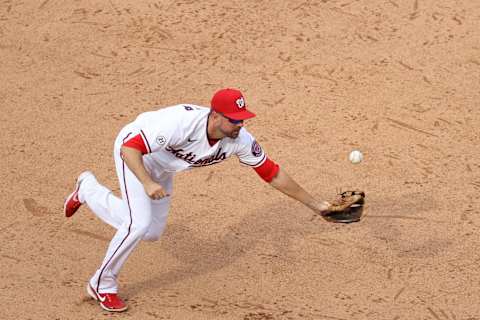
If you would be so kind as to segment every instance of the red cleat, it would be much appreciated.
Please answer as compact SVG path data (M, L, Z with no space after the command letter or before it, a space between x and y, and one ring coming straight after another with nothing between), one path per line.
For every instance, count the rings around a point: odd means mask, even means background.
M112 312L121 312L126 311L128 307L122 299L115 293L99 293L95 291L89 283L87 286L87 293L94 299L99 302L100 306L105 310Z
M64 205L64 213L66 217L70 217L74 215L77 210L79 209L82 204L79 199L78 197L78 193L82 180L89 176L93 176L93 173L89 171L86 171L81 174L80 174L78 178L75 186L75 190L66 198Z

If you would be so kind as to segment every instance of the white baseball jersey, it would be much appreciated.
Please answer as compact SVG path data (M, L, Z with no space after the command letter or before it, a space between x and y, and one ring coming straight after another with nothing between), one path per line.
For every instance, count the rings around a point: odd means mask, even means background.
M191 104L181 104L154 111L142 113L131 123L123 129L132 132L129 138L140 134L148 152L144 156L144 160L149 167L155 167L168 172L177 172L197 167L212 165L220 162L235 154L241 163L255 168L262 165L266 159L266 155L253 136L245 128L241 128L238 137L234 139L227 137L217 141L212 147L209 143L207 133L208 116L211 109Z

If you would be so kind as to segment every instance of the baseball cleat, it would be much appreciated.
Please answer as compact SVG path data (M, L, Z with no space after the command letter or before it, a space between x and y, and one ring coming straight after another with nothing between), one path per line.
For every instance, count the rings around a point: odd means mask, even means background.
M122 299L115 293L100 293L96 292L88 282L87 288L87 292L89 296L91 296L94 300L98 301L100 305L104 310L112 312L122 312L128 309L128 307Z
M93 176L93 173L89 171L84 171L86 172L81 173L77 179L74 191L67 197L64 203L64 213L66 217L70 217L74 215L77 210L79 209L82 204L78 198L78 194L81 182L87 177L89 176Z

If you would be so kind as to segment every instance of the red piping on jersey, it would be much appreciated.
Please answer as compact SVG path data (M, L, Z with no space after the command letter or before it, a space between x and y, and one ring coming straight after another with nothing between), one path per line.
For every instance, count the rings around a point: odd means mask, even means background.
M254 169L260 177L264 180L269 183L273 180L273 178L277 176L279 169L279 165L274 162L267 157L264 163L258 167L255 167Z

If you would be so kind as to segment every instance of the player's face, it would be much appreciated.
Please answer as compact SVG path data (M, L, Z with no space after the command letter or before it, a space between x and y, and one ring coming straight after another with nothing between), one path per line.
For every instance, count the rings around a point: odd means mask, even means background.
M222 118L220 123L219 130L226 136L234 139L238 137L240 131L244 124L244 120L238 120L230 119L222 115L221 114L221 118Z

